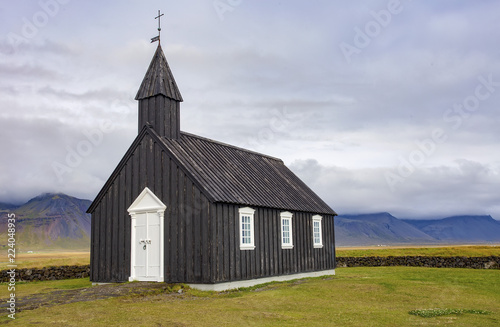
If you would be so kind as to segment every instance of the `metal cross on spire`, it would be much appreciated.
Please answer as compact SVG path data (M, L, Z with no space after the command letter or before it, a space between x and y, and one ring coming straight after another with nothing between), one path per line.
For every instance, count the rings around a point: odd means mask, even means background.
M160 44L161 44L160 40L161 28L161 16L164 16L164 14L162 14L161 15L160 10L158 10L158 16L154 18L157 19L158 19L158 36L155 37L151 39L151 43L158 41L159 43Z

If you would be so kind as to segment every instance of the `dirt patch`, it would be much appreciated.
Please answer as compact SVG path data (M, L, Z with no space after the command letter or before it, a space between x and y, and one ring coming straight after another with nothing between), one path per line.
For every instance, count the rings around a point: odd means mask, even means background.
M85 288L66 290L58 290L45 293L34 294L17 299L16 304L16 311L31 310L43 307L47 307L77 302L83 302L124 296L128 296L166 294L177 297L180 293L172 291L172 285L163 283L147 282L134 282L132 283L124 283L103 285L99 285ZM7 299L0 299L0 308L5 308L8 306Z
M274 290L280 288L284 285L293 286L299 285L304 283L308 280L304 279L297 279L297 280L281 282L277 283L278 284L273 283L266 285L263 286L252 290L253 292L257 292Z

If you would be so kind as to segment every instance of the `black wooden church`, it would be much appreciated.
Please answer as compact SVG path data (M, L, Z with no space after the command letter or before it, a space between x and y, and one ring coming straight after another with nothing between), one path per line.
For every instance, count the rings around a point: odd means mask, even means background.
M201 289L218 290L247 286L264 282L334 274L335 262L334 217L336 213L283 164L279 159L180 131L180 104L183 100L163 52L159 44L135 99L139 101L138 135L89 208L92 217L91 240L91 282L120 282L134 280L186 283Z

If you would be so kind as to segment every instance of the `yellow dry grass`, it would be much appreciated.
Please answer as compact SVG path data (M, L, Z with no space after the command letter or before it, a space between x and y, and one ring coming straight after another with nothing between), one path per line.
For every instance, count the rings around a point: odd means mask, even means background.
M341 247L336 249L336 255L339 257L355 257L378 256L384 257L389 256L443 256L447 257L454 256L477 257L492 256L500 256L500 245L470 245L436 246L417 246L391 246L369 247Z
M87 251L43 251L45 252L23 253L16 253L15 261L14 264L16 264L18 269L25 268L39 268L51 266L78 265L87 265L90 261L90 253ZM8 258L6 250L0 253L0 270L7 269L7 265L12 264L8 262Z

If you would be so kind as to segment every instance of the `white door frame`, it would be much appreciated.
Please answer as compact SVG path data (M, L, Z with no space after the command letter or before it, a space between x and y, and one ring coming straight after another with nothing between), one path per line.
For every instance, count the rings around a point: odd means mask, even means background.
M131 248L130 246L131 259L130 274L129 281L151 281L164 282L164 212L166 207L162 202L150 189L146 187L128 209L128 211L131 217ZM136 237L137 218L139 214L158 214L160 226L159 241L159 251L160 271L159 276L135 276L136 254L136 247L140 246ZM148 268L147 259L146 261L146 272Z

